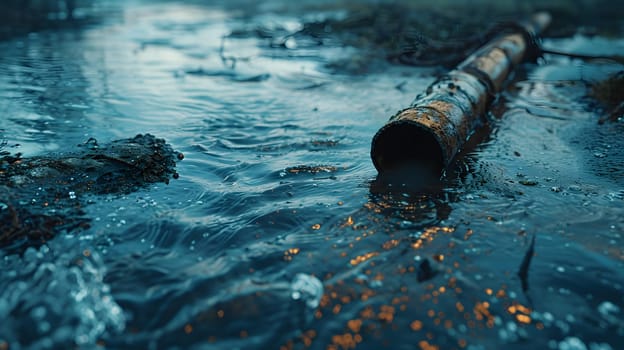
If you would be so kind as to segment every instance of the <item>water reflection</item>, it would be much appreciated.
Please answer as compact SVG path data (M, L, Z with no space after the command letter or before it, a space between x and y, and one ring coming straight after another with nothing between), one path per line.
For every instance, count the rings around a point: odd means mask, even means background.
M84 122L84 112L90 108L92 98L88 91L90 85L83 74L83 67L85 63L81 46L82 38L80 32L49 32L40 34L33 34L20 41L20 45L6 42L0 44L5 53L0 59L0 95L5 97L0 108L5 116L5 127L13 131L10 135L11 141L22 144L24 153L31 154L40 150L49 150L66 147L59 143L59 135L63 135L63 141L72 145L80 142L88 130Z
M4 39L11 36L23 34L28 32L67 25L73 25L76 18L76 11L78 6L83 7L87 7L92 0L73 0L51 1L37 1L11 0L7 0L3 2L3 10L0 14L0 39Z

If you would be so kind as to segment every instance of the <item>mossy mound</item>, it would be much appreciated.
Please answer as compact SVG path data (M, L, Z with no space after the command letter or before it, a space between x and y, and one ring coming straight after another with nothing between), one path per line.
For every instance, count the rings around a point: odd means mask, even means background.
M176 161L183 157L162 139L147 134L128 139L117 140L105 145L99 145L93 138L80 146L76 152L27 158L22 158L20 154L11 155L6 152L0 153L0 199L0 247L21 248L31 245L40 245L60 232L66 232L89 227L90 219L85 217L82 207L88 203L85 199L88 195L129 193L149 184L159 182L168 183L171 177L178 178L175 171Z

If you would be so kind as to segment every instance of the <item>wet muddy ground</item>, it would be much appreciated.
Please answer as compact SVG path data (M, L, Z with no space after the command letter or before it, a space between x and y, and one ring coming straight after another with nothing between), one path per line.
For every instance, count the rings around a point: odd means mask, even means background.
M519 67L479 128L440 182L423 190L410 175L389 183L378 178L369 156L371 138L389 117L404 107L467 52L487 38L514 14L528 14L539 6L528 1L525 5L480 3L479 16L466 16L466 4L439 2L434 9L422 5L304 2L294 5L287 3L136 1L84 6L76 13L95 17L80 25L12 35L0 42L0 138L5 141L0 151L26 158L61 157L92 138L103 144L148 133L163 139L186 157L175 167L180 179L125 191L98 194L73 189L90 226L60 230L42 245L24 246L22 253L0 248L0 349L99 348L456 349L620 349L624 335L624 152L620 92L624 28L616 5L589 1L550 3L554 21L542 44L547 50L574 53L574 57L551 54ZM42 210L38 190L20 191L9 183L2 183L0 210L9 199L23 208Z

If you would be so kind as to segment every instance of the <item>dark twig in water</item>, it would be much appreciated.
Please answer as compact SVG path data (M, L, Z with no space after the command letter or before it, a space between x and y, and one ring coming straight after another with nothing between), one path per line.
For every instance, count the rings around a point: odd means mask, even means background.
M534 254L535 235L533 235L530 243L529 248L525 254L519 269L518 274L520 278L523 292L527 292L529 288L528 281L528 274L531 261Z
M615 62L620 64L624 64L624 56L620 55L591 55L574 53L542 48L542 53L548 54L568 57L582 60L587 61L593 61L598 60Z
M431 264L428 259L424 259L419 265L418 267L417 274L417 278L418 282L423 282L429 280L434 277L437 273L437 271L433 268L432 268Z

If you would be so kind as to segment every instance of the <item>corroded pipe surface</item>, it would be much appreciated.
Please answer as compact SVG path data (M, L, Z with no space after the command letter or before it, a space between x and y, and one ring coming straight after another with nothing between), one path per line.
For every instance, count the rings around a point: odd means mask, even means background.
M513 27L511 31L492 40L463 61L453 70L429 86L424 94L417 97L410 107L400 111L390 118L389 122L379 130L373 138L371 148L371 157L374 165L380 173L397 168L406 164L415 164L439 173L449 164L465 142L481 122L484 114L514 67L524 61L535 58L537 50L533 39L550 24L550 16L544 12L533 16L529 22Z

